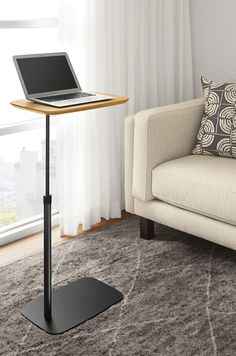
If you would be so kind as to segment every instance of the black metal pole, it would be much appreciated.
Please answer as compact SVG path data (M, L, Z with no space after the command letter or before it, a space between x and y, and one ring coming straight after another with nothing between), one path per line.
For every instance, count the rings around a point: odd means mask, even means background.
M45 194L43 198L44 208L44 313L45 319L50 320L52 312L52 291L51 260L51 207L52 197L50 194L50 116L46 114L46 124L45 159Z

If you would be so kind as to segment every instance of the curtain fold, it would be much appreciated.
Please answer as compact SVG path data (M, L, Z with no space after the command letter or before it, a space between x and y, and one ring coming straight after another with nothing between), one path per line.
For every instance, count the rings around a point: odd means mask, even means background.
M71 60L83 89L125 95L129 97L129 104L120 106L95 110L90 112L67 115L58 119L58 168L60 227L60 234L77 235L77 224L82 224L84 229L88 229L92 224L99 222L101 218L120 217L124 204L124 120L125 116L150 107L172 103L192 98L193 96L191 47L188 0L60 0L59 23L59 33L61 48L69 53Z

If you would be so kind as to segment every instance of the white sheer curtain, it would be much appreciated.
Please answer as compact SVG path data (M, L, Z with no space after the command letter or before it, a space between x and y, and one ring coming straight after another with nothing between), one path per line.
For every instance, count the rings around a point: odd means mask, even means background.
M117 107L100 109L91 112L69 115L59 119L58 150L59 201L61 234L76 235L78 224L83 224L83 228L87 229L93 224L99 222L101 218L119 217L124 206L124 193L123 184L124 170L123 129L125 116L146 108L181 101L192 97L192 66L188 0L60 0L59 29L61 46L70 56L83 90L87 89L129 96L129 104Z

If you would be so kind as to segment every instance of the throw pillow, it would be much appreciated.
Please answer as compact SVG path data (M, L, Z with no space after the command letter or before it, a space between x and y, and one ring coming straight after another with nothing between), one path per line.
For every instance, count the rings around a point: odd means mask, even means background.
M193 154L210 155L227 157L236 158L236 83L216 83L202 76L201 79L205 101L205 108L198 134L196 147L192 151Z

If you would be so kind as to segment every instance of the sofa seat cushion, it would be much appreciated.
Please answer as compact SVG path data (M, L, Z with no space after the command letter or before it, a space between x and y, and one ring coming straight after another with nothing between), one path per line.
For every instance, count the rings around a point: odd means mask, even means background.
M236 225L236 161L230 158L226 158L209 156L200 156L192 155L166 162L156 167L152 172L152 193L157 198L172 205L231 224Z

